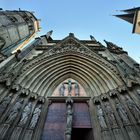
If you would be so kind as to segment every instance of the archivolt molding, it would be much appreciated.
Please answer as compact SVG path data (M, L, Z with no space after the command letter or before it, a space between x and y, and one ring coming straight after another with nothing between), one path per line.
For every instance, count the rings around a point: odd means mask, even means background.
M96 61L97 63L101 63L103 66L108 68L109 67L111 71L116 72L114 73L119 74L118 71L117 71L115 66L110 63L94 52L92 51L87 47L83 44L79 42L78 43L78 39L72 37L68 37L66 38L62 41L54 46L52 46L52 48L40 56L29 63L25 68L26 69L31 66L35 64L36 63L40 63L40 61L41 61L48 58L49 57L54 57L56 55L60 54L64 54L68 52L72 54L73 53L79 53L81 55L88 57L92 60Z
M93 96L97 96L101 94L101 93L105 93L111 89L117 88L118 86L122 86L123 83L119 77L107 67L102 65L102 63L98 63L97 59L91 59L91 58L76 52L74 52L68 51L64 53L60 53L56 55L51 55L45 59L40 59L42 60L27 68L26 65L23 69L22 73L19 77L15 82L15 84L19 84L22 87L28 89L32 92L36 93L42 96L46 96L50 95L53 91L55 86L59 85L65 78L72 78L78 81L84 88L86 84L87 85L88 85L85 90L86 92L90 91L90 95Z
M89 95L93 97L93 96L97 96L101 94L106 93L110 90L115 89L119 87L122 87L124 84L118 73L118 72L115 66L110 63L81 43L75 38L73 37L67 37L54 46L49 50L48 51L41 54L35 58L26 62L26 65L24 65L19 75L14 82L14 84L13 88L22 88L25 90L30 91L30 93L35 93L39 95L44 96L46 97L51 95L57 86L63 81L68 78L72 78L80 83L83 87L87 93Z

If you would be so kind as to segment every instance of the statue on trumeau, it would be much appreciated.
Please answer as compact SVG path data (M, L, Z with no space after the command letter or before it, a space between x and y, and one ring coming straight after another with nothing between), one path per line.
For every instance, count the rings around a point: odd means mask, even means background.
M71 140L72 127L73 113L71 104L67 104L67 111L66 115L67 115L66 125L66 129L65 134L66 140Z
M12 97L12 94L9 95L3 98L1 102L0 103L0 115L3 113L11 101Z
M140 111L134 102L127 96L126 97L126 102L130 111L133 115L137 121L139 124L140 122Z
M67 108L66 117L66 129L65 134L66 140L71 140L72 124L73 116L72 104L73 106L73 101L71 97L68 97L66 101Z
M39 107L36 107L33 113L33 115L32 119L30 123L30 126L29 127L33 129L33 127L34 129L38 121L41 111L41 105L37 106Z
M31 102L29 103L28 104L24 109L20 120L19 125L20 126L24 125L27 121L32 109L32 105Z
M128 124L129 122L128 116L126 111L123 105L120 103L118 99L116 99L115 103L116 101L116 109L120 117L125 124Z
M72 114L73 116L72 108L70 104L68 104L67 109L67 121L66 125L68 129L71 129L72 127Z
M98 118L101 128L105 129L106 127L107 129L107 124L106 124L103 111L100 105L98 105L97 108L97 114Z
M17 116L21 107L22 107L23 99L20 100L16 102L16 103L11 110L9 115L6 121L6 123L12 123Z

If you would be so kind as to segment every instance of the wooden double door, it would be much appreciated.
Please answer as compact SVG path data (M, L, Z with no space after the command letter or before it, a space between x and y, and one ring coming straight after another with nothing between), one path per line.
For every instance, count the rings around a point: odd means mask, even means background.
M62 102L54 102L49 106L47 115L45 123L44 128L42 135L42 140L65 140L66 119L66 104ZM87 103L83 102L82 103L78 102L73 104L73 118L72 131L72 135L71 140L93 140L93 134L90 115L89 110Z

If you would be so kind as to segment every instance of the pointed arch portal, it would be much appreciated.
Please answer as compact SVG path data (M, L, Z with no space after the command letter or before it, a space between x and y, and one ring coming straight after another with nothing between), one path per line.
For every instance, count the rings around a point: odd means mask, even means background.
M102 63L97 61L100 61L97 59L93 59L88 56L84 56L86 55L76 52L65 52L67 53L63 53L52 55L48 57L47 58L45 54L40 57L39 57L32 61L24 67L22 72L20 76L16 81L14 84L19 85L23 88L28 90L41 96L46 96L44 97L50 96L57 86L66 79L71 78L76 80L85 90L87 95L91 96L92 97L100 95L100 94L108 92L110 90L117 88L122 85L122 81L115 71L112 71L113 67L106 65L102 62Z
M92 97L98 96L107 92L113 89L115 89L122 85L122 81L117 72L115 66L110 63L106 60L102 58L98 55L82 44L75 38L71 37L67 37L59 43L50 49L29 62L24 66L22 72L17 80L16 80L15 84L18 85L24 89L28 90L32 93L35 93L39 95L50 99L52 103L49 107L43 131L42 140L52 139L50 137L54 137L58 140L63 140L66 129L66 115L67 109L65 101L67 96L76 97L88 97L88 101ZM74 124L72 124L72 140L76 138L82 140L93 139L93 132L90 118L90 113L89 108L87 102L87 98L83 99L80 101L74 101L72 108L74 112L73 116L73 120ZM58 97L62 97L66 97L58 101ZM81 136L81 131L85 135ZM61 126L61 131L59 130Z

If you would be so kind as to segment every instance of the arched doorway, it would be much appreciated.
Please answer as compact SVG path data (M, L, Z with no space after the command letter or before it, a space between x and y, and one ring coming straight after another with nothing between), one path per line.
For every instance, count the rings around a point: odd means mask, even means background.
M68 139L67 137L67 133L70 133L71 140L79 139L82 140L89 140L93 139L93 133L92 129L93 129L92 125L91 120L89 109L88 101L90 97L88 97L84 89L77 81L72 79L73 78L68 78L59 84L50 97L49 96L51 103L49 106L49 107L45 123L44 128L43 134L42 136L42 140L61 140ZM68 123L69 116L68 115L68 104L69 100L72 100L71 107L71 112L72 117L71 128L69 128Z

